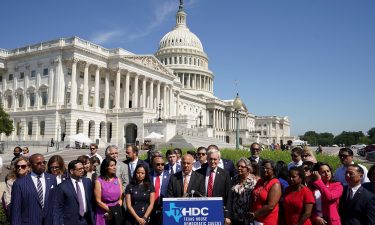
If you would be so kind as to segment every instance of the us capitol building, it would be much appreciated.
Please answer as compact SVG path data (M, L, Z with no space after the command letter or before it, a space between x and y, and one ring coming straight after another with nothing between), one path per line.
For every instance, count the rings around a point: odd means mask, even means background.
M178 140L188 142L192 138L200 145L199 140L205 140L220 146L229 146L235 144L236 126L236 112L233 104L234 100L222 100L214 96L214 73L209 69L208 58L199 39L187 26L183 5L181 2L176 17L176 26L160 40L157 52L153 55L138 55L120 48L108 49L77 37L57 39L10 50L0 49L0 103L13 120L15 131L8 137L2 134L1 139L15 144L44 145L52 139L56 141L65 141L68 136L80 133L86 134L89 138L103 146L110 144L124 145L128 143L144 142L144 137L154 132L164 135L162 142L171 142ZM240 111L239 131L241 144L247 144L256 141L266 144L277 143L281 144L295 137L290 137L290 122L288 117L270 116L254 116L244 105Z

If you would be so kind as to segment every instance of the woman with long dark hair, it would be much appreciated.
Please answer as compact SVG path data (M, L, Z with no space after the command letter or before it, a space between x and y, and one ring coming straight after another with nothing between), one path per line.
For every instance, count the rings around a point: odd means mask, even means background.
M135 224L143 225L147 224L154 205L155 190L153 184L151 183L148 169L142 163L136 166L134 172L133 177L130 183L126 188L125 192L125 196L127 209L127 217L126 225L137 225ZM157 221L153 221L156 223Z
M64 180L66 179L66 172L64 160L60 155L54 155L48 160L47 167L47 173L49 173L55 176L56 178L57 184L59 184Z
M123 191L122 182L120 178L116 177L116 160L111 158L107 158L103 160L100 169L100 175L95 182L94 191L95 199L97 204L96 215L96 225L104 225L121 224L122 221L118 219L122 220L121 209L118 212L118 208L122 205L122 196Z

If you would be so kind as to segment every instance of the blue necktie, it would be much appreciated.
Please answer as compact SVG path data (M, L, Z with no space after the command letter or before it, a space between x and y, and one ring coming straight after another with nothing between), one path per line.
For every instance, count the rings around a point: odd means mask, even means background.
M41 175L38 175L37 178L37 187L38 197L41 205L43 209L44 207L44 202L43 189L42 184L40 179L41 177Z

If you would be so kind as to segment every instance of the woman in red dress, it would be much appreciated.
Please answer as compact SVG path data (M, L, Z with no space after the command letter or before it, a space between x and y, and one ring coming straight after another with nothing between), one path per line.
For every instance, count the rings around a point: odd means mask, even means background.
M277 225L278 221L278 212L279 210L278 203L282 194L281 187L279 181L275 175L276 164L270 160L264 160L261 167L260 166L261 177L258 181L252 193L251 198L252 205L250 215L250 217L254 219L254 221L258 222L264 225Z
M313 194L309 188L303 185L304 183L305 173L301 167L292 167L289 171L289 178L290 186L286 189L284 198L284 202L283 202L285 210L285 220L287 225L310 225L312 224L309 218L311 216L314 203L315 203L315 199Z

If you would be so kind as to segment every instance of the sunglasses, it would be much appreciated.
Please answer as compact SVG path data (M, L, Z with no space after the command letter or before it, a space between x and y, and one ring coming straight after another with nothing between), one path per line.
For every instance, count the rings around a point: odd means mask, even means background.
M239 165L236 167L241 168L247 168L247 166Z
M261 150L258 148L252 148L252 150L257 151Z
M166 164L162 163L155 163L156 166L164 166Z
M20 168L25 169L27 168L27 165L15 165L15 168L18 169Z
M350 155L341 154L337 156L340 158L343 158L344 159L350 156Z
M197 155L200 155L205 156L207 154L205 153L197 153Z
M96 148L90 148L90 150L96 150Z
M40 162L39 162L33 164L40 165L46 165L47 163L47 161L42 161Z
M56 170L61 169L59 167L55 166L51 166L50 169L52 170Z

